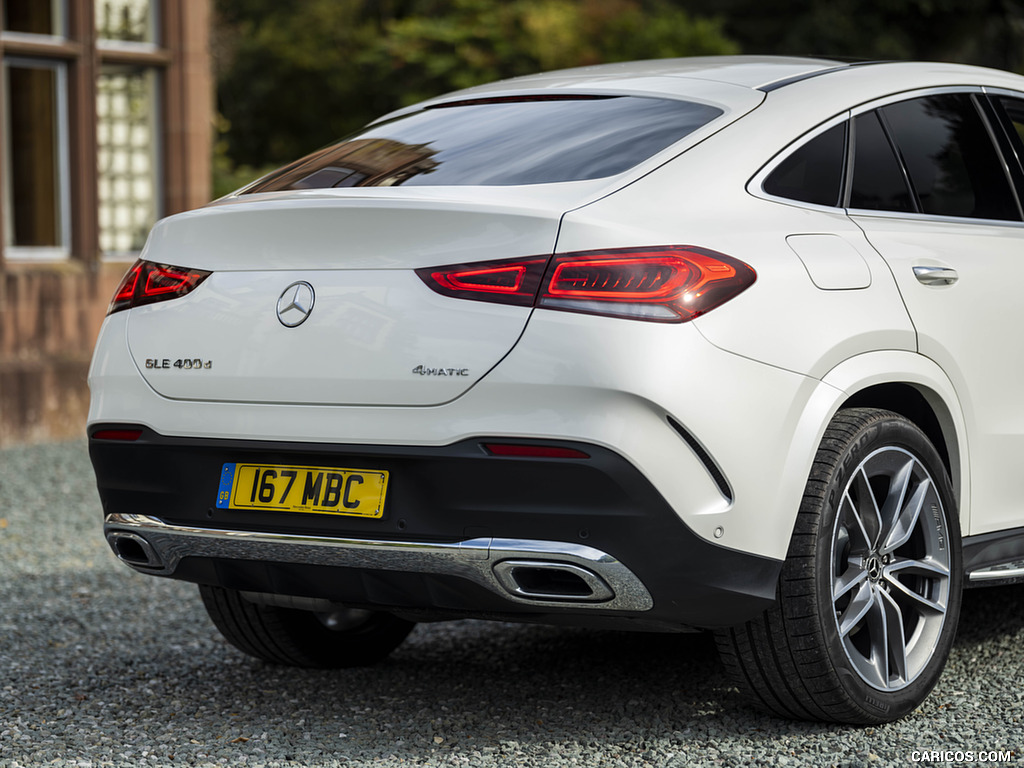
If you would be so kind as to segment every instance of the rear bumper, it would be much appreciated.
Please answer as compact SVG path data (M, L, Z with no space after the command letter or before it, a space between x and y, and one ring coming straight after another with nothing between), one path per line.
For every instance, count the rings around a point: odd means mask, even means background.
M325 599L340 603L436 617L462 616L649 629L728 626L755 616L773 602L782 562L717 546L694 534L644 476L624 458L606 448L583 443L558 443L584 452L588 458L561 459L491 456L476 438L441 447L364 446L166 437L146 428L137 442L90 439L90 449L105 515L105 534L118 557L141 572L255 592ZM216 502L223 463L244 462L385 469L392 477L382 519L217 509ZM89 432L116 425L96 424Z
M145 515L107 515L104 524L104 534L118 558L142 572L172 576L185 558L223 559L256 562L300 564L377 571L394 571L464 578L510 601L536 608L595 607L609 611L648 611L654 603L647 589L631 571L612 557L594 548L560 542L483 538L447 543L362 539L175 526ZM535 579L524 584L517 571L548 572L552 577L544 584Z

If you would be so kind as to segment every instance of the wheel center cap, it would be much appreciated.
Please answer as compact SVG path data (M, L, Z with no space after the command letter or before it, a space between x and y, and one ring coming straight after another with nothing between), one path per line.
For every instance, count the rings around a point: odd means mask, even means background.
M873 581L877 581L881 578L883 565L881 558L876 555L870 555L865 561L865 568L868 574L869 579Z

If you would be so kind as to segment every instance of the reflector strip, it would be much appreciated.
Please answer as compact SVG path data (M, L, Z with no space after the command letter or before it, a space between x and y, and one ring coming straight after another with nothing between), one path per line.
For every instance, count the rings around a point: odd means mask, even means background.
M101 429L92 434L93 439L103 440L126 441L130 442L138 440L142 434L142 429Z
M551 458L578 459L586 459L590 458L589 454L575 449L556 446L546 446L515 444L487 444L482 445L493 456L518 457Z

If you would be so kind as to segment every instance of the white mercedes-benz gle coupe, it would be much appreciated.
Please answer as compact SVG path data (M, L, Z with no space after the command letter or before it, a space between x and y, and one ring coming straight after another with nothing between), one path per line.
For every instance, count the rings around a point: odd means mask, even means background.
M325 667L367 664L387 656L417 622L466 617L652 631L716 630L724 666L749 698L781 716L853 723L888 722L917 708L938 679L954 639L963 587L1024 579L1024 517L1018 476L1024 459L1024 354L1013 336L1024 328L1024 309L1015 280L1024 257L1024 77L957 65L728 57L606 65L519 78L449 94L398 111L201 209L161 220L114 296L94 353L88 433L109 544L120 559L139 572L195 582L215 626L239 649L273 663Z

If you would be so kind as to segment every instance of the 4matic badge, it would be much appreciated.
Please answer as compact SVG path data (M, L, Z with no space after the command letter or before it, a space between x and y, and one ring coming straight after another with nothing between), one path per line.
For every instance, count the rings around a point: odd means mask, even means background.
M469 376L469 368L433 368L420 365L412 370L412 373L422 376Z

